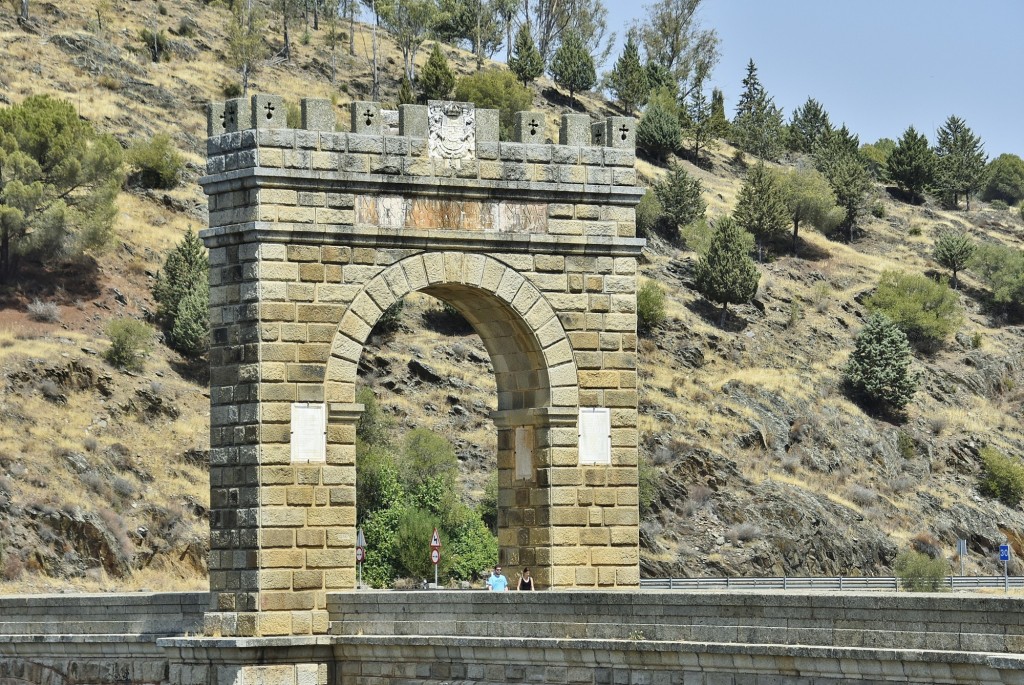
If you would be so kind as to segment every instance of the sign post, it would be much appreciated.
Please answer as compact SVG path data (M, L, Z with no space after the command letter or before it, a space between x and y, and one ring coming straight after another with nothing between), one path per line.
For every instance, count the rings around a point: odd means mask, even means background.
M437 528L434 528L430 543L431 552L430 553L431 561L434 566L434 588L438 589L438 567L440 559L440 547L441 547L439 535Z
M365 550L366 544L364 535L361 527L357 530L356 553L356 558L358 569L358 588L362 589L362 568L365 557Z
M961 577L963 577L965 573L965 558L967 554L967 539L959 539L957 552L960 560L961 573Z
M1004 565L1004 593L1008 594L1008 563L1010 555L1010 548L1008 544L1002 544L1000 547L1000 559Z

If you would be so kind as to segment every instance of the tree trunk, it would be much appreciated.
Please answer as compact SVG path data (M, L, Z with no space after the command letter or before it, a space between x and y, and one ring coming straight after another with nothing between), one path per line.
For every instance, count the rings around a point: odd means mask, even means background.
M478 0L478 4L476 22L476 44L477 70L481 70L483 65L483 49L481 39L482 12L483 12L482 0Z
M379 98L379 81L378 58L378 35L377 31L379 22L379 16L377 13L375 0L372 3L372 9L374 13L374 23L372 37L372 80L371 101L377 102Z
M958 283L957 278L958 270L954 269L952 272L952 289L957 290L958 288Z
M20 13L19 17L20 21L25 22L29 21L29 0L21 0L20 9Z
M282 15L284 31L284 41L285 45L284 50L284 56L286 61L290 60L290 39L288 18L287 5L285 5L282 11Z
M319 31L319 0L314 0L313 7L313 15L314 21L313 25L314 31Z
M349 52L350 56L355 56L354 39L354 27L355 5L355 0L349 0L349 18L350 22L349 41Z
M719 326L724 327L728 311L728 303L723 303L719 321Z
M798 240L799 220L794 220L793 225L792 253L792 256L796 257L798 253Z
M10 256L10 236L8 231L4 230L0 239L0 283L5 283L8 279Z

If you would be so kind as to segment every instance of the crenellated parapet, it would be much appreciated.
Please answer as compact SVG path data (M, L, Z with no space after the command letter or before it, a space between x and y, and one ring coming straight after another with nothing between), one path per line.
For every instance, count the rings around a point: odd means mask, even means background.
M260 210L271 203L234 202L239 196L211 206L211 227L255 221L287 221L301 223L366 224L387 228L430 228L633 237L632 211L641 193L636 187L635 154L635 118L613 117L594 123L589 115L562 114L557 144L547 138L547 114L531 110L514 114L514 141L499 141L499 112L465 103L431 101L428 105L403 105L390 112L374 102L351 102L346 132L341 131L331 101L309 98L301 100L301 129L287 128L285 101L279 96L257 95L209 105L208 175L202 182L212 197L225 190L227 181L236 189L255 185L242 179L260 177L259 187L272 187L272 177L301 192L303 185L349 190L364 200L309 212L286 210L283 214ZM443 197L455 207L432 206L425 212L387 197L389 192L409 196ZM629 212L598 213L586 206L629 207ZM515 198L515 208L499 207L501 200ZM572 223L578 220L604 222L586 226ZM542 227L533 215L543 213ZM580 217L572 207L583 204ZM545 206L526 207L531 201Z

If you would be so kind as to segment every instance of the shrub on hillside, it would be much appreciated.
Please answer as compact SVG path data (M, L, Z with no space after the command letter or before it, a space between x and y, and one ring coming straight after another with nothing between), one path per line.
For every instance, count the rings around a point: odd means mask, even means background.
M672 95L666 91L660 91L652 95L636 129L636 144L657 160L663 161L671 154L678 150L682 142L682 131L679 121L678 108Z
M844 370L844 382L851 396L872 410L880 410L885 413L900 412L909 403L917 389L918 376L910 370L911 353L907 337L900 328L882 314L874 313L856 337L854 350Z
M1024 463L1019 459L1008 456L992 447L986 447L981 450L980 454L983 464L983 468L979 483L979 489L982 494L997 500L1010 507L1017 507L1024 498Z
M969 267L990 290L992 302L1019 313L1024 302L1024 251L1006 246L989 243L981 243L976 249L970 260Z
M654 184L653 191L661 206L667 220L664 226L669 239L676 239L679 234L679 229L703 217L707 206L702 194L703 189L700 180L690 176L682 165L672 164L667 174Z
M1024 199L1024 161L1017 155L1004 153L988 164L987 175L987 181L982 193L982 198L991 202L1001 201L1007 205L1014 204Z
M893 272L884 272L875 293L865 301L871 311L883 314L900 328L918 349L928 351L936 349L959 328L963 320L963 314L958 295L944 283L938 283L922 275Z
M169 189L178 185L185 162L183 157L174 146L169 134L155 134L150 140L135 140L127 152L127 161L135 170L133 180L143 187Z
M513 118L515 113L530 110L533 104L533 94L529 88L521 84L513 73L504 69L491 69L477 72L458 80L455 88L454 99L461 102L473 102L478 108L495 109L499 110L500 123L499 136L501 140L511 140L513 135Z
M939 558L933 558L926 554L910 550L905 550L897 556L894 569L904 590L914 592L942 591L944 589L943 582L949 571L949 566L946 560Z
M637 292L637 304L638 332L642 335L648 335L656 327L662 324L666 320L665 303L665 293L656 282L647 279Z
M641 199L636 208L636 226L638 235L647 236L653 236L657 230L664 213L662 207L653 190L649 188Z
M59 309L56 303L51 301L45 302L36 298L27 307L28 314L31 319L41 322L54 323L59 322L60 318L60 314Z
M133 371L141 371L143 367L143 360L152 343L152 329L147 325L134 319L116 319L108 324L106 332L111 341L111 345L104 355L106 360L115 367Z

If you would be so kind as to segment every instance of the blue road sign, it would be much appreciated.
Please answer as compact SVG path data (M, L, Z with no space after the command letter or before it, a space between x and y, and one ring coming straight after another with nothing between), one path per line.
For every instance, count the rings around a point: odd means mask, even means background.
M1009 545L1000 545L1000 558L999 556L1000 561L1008 561L1010 557L1010 550Z

